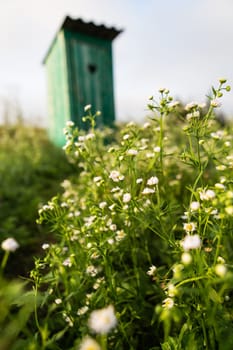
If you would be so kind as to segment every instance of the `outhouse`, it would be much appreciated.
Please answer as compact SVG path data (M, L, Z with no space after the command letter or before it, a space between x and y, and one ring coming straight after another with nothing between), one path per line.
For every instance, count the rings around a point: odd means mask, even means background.
M65 141L63 131L66 121L71 120L80 128L86 128L86 125L82 121L85 106L91 104L93 112L100 110L102 115L97 119L97 125L111 125L115 119L114 102L113 77L112 56L112 41L121 31L114 28L108 28L103 25L96 25L92 22L87 23L80 19L73 19L67 16L57 33L43 61L46 68L48 89L49 136L56 145L63 145Z

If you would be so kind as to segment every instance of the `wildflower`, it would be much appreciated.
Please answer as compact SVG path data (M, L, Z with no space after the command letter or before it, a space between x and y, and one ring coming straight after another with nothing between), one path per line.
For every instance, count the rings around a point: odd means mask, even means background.
M224 171L226 168L226 166L222 164L218 166L216 166L216 170L220 171Z
M162 307L166 308L167 309L171 309L174 305L174 300L172 298L168 297L169 298L164 299L162 303Z
M221 264L225 264L225 259L220 256L219 257L218 255L217 262Z
M129 193L125 193L123 196L123 203L128 203L131 199L131 194Z
M143 124L143 129L146 129L150 127L152 125L148 122L147 122Z
M157 267L153 265L152 264L147 272L148 275L150 276L154 276L157 270Z
M216 139L217 140L222 139L224 135L224 131L223 130L219 130L215 132L213 132L210 134L212 138Z
M154 147L153 149L155 153L159 153L161 149L159 146Z
M11 252L12 252L16 251L19 247L19 245L17 241L13 238L8 238L1 243L1 248L6 251Z
M108 207L112 212L115 207L116 205L114 202L112 205Z
M71 317L68 316L64 314L65 321L68 323L69 327L73 327L73 325L74 325L72 320Z
M84 107L84 111L86 112L90 110L92 106L93 105L89 104Z
M189 111L197 107L199 105L195 102L191 102L187 104L186 103L185 110L188 111Z
M214 199L216 195L214 191L209 189L207 190L200 191L200 199L204 201L207 200L205 201L209 200Z
M183 226L184 230L187 232L191 232L195 231L196 227L196 223L192 222L188 223L184 223Z
M91 330L99 334L107 334L112 329L116 326L117 322L116 315L115 317L114 307L110 304L108 307L101 309L93 311L90 316L88 323Z
M221 102L217 99L213 99L210 104L212 104L210 105L214 108L220 107L221 106Z
M147 185L151 186L154 185L158 184L159 181L157 177L155 176L153 176L147 180Z
M64 260L62 264L64 265L62 266L66 266L71 267L72 265L72 263L70 257L68 257L68 258Z
M216 183L215 185L215 189L216 188L220 190L225 190L225 186L221 183Z
M218 263L220 264L216 264L215 269L215 273L220 277L224 277L225 273L226 275L227 270L226 266L224 264Z
M110 226L109 224L109 229L112 231L116 231L117 229L117 225L115 224L111 224Z
M198 201L194 201L190 203L190 207L191 211L197 211L200 207L200 203Z
M113 245L115 242L113 238L110 238L106 241L111 245Z
M86 136L86 140L89 140L95 138L95 134L91 133L88 133Z
M93 277L95 277L97 275L98 271L96 267L92 265L91 265L87 267L86 272L87 274Z
M113 180L114 182L118 182L123 180L124 179L124 175L122 175L118 172L120 171L114 170L112 172L111 170L111 174L110 172L109 178Z
M185 251L191 250L192 249L196 249L200 248L201 244L201 240L198 234L194 234L196 235L186 235L184 239L181 241L181 245Z
M93 181L96 183L102 180L102 177L101 176L97 176L93 178Z
M173 108L174 108L180 105L180 102L178 101L172 101L174 102L170 103L170 107Z
M85 337L83 341L82 341L80 345L79 350L101 350L101 348L99 344L92 338L88 336L86 337Z
M108 202L103 201L105 202L100 202L99 204L99 208L102 209L104 209L106 207L107 203Z
M62 299L58 298L56 300L55 298L55 303L58 305L62 303Z
M171 283L168 285L168 289L167 293L169 297L174 297L178 294L178 290L177 290L176 286Z
M226 83L227 81L227 79L225 78L219 78L219 82L222 84Z
M145 193L145 195L155 193L155 190L147 187L146 186L142 192L143 196Z
M126 140L130 138L130 135L128 134L126 134L123 136L123 140Z
M127 155L131 155L134 156L138 154L138 151L134 149L130 149L127 151Z
M79 315L80 316L85 314L88 310L89 309L87 305L84 306L79 309L78 308L77 315Z
M45 250L49 248L51 246L47 243L43 243L45 244L42 244L42 249Z
M66 126L69 127L73 127L74 126L74 122L70 120L66 122Z
M136 183L139 184L143 182L143 179L142 178L138 178L137 180L136 178Z
M122 240L122 238L123 240L126 235L124 231L122 230L118 230L116 233L116 241L118 241L118 242Z
M190 253L186 252L184 252L181 256L181 260L184 265L189 265L192 261L192 257Z

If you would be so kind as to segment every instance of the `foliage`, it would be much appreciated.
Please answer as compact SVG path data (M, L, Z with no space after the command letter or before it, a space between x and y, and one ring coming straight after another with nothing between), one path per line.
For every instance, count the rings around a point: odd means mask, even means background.
M38 224L50 227L54 240L44 240L42 247L44 255L35 260L35 266L30 275L33 286L35 313L30 309L20 329L16 327L19 340L13 349L36 350L104 350L141 349L152 350L211 349L230 350L233 346L232 335L233 325L232 303L233 261L233 201L232 174L233 163L232 138L232 128L228 126L222 127L215 119L215 111L220 105L220 99L224 91L230 91L225 79L221 79L217 88L213 88L207 107L194 102L183 107L173 100L168 89L160 89L160 98L158 102L151 96L148 106L151 112L150 121L141 126L130 123L117 130L96 130L95 126L99 113L92 115L90 104L85 109L85 119L91 127L87 134L77 129L69 121L65 130L67 141L64 150L77 173L62 182L63 192L51 198L39 211ZM3 270L10 253L18 249L17 242L8 239L1 243L5 253L1 265ZM12 302L3 300L3 304L9 305L6 313L19 315L21 309L12 310ZM7 318L5 327L13 319Z
M150 122L141 127L131 123L122 129L116 141L110 130L94 130L96 114L92 115L89 105L85 119L91 121L91 131L85 135L69 122L66 130L67 142L65 149L69 158L79 170L80 176L63 182L64 192L50 200L40 211L39 223L46 223L57 236L57 243L44 243L45 257L37 260L31 275L37 289L43 290L44 300L39 310L45 316L39 321L38 334L41 349L76 349L79 343L82 349L100 349L123 349L231 349L233 345L231 334L233 329L232 298L232 257L233 200L232 177L233 158L232 149L232 134L230 128L220 129L214 117L215 109L219 107L222 93L231 89L225 83L225 79L221 79L217 89L213 88L208 107L193 102L181 109L178 102L173 100L168 90L161 88L159 103L151 96L149 105L152 115ZM116 328L104 336L87 328L94 311L109 306L114 306L118 323ZM96 340L82 340L88 333Z
M27 127L21 124L17 124L12 126L7 124L0 127L0 180L2 184L0 192L0 217L1 225L0 230L1 240L9 236L14 236L19 242L22 248L16 253L18 262L14 266L12 261L8 270L12 274L26 274L33 261L33 255L38 253L38 246L40 247L40 242L48 237L48 232L44 227L43 229L36 224L36 220L39 206L60 190L60 181L71 172L71 167L68 163L62 151L56 148L50 143L44 130L33 127Z

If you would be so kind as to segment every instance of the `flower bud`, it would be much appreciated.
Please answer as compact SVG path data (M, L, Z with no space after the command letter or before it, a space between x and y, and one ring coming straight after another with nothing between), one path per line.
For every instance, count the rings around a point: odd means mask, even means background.
M227 79L223 78L221 78L220 77L219 82L222 84L226 83Z

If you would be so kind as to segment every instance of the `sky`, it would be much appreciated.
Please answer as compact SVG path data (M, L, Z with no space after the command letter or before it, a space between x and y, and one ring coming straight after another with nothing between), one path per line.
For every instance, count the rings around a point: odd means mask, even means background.
M233 0L227 0L44 0L0 0L0 120L6 119L8 114L14 114L16 110L21 110L24 118L34 124L47 125L47 90L45 70L42 61L49 46L55 34L67 15L74 18L80 18L86 21L93 21L96 25L103 24L125 30L113 42L114 83L115 93L116 118L120 121L143 121L147 113L147 105L149 96L153 95L158 98L158 90L162 87L168 88L174 97L186 103L194 100L201 103L206 101L206 96L209 92L212 85L217 86L219 78L227 78L229 83L233 88ZM233 115L233 92L229 92L223 99L222 111L229 116Z

